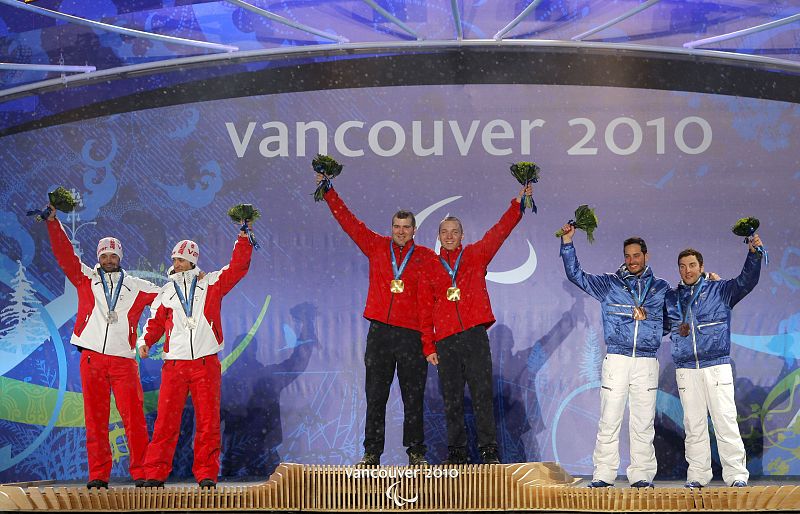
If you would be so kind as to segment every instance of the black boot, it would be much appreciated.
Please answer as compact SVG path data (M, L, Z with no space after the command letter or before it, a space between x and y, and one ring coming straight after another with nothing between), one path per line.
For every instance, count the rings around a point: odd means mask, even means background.
M466 448L462 447L448 447L448 455L447 459L442 463L445 465L463 465L467 464L467 455Z

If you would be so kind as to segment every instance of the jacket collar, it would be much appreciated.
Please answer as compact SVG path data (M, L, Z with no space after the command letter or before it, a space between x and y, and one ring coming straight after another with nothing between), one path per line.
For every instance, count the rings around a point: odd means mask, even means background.
M201 269L198 267L182 272L174 272L174 268L172 265L167 272L167 277L171 280L177 282L183 282L184 280L191 281L194 277L198 276L198 281L200 272L201 274Z
M446 260L449 264L453 265L458 256L463 249L463 244L460 244L457 248L451 251L447 250L443 247L440 248L440 257Z
M109 276L113 281L117 280L120 274L119 270L114 272L105 272L106 276ZM93 270L95 276L96 275L99 279L100 275L101 267L99 263L98 263ZM120 267L120 271L124 271L124 269ZM128 275L127 271L125 271L125 275Z
M645 266L644 270L641 275L637 276L630 272L625 264L622 264L617 270L616 274L621 280L626 281L633 279L645 279L653 276L652 270L649 265Z
M700 279L699 277L697 282L691 285L685 284L685 283L682 279L677 286L681 289L687 289L692 287L698 283ZM709 280L708 273L704 273L700 276L705 280L703 281L707 281Z

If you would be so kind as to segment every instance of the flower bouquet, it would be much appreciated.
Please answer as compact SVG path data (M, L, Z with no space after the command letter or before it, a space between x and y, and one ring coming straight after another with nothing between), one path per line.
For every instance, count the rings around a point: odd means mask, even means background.
M325 193L332 188L332 179L339 175L343 169L343 165L339 164L336 160L326 155L318 154L312 161L312 166L315 172L322 174L324 178L319 182L313 194L315 202L323 200Z
M569 220L568 224L578 229L585 231L587 235L587 239L590 244L594 242L593 232L598 227L598 221L594 210L587 205L580 205L576 210L574 214L574 219ZM565 234L560 230L554 234L557 237L561 237Z
M747 217L745 218L741 218L736 222L732 228L732 232L736 235L744 238L744 243L749 244L752 236L753 236L760 225L759 219L754 217ZM763 246L760 246L755 249L764 256L765 262L768 266L768 254L766 250Z
M254 234L248 225L248 222L256 221L261 215L258 209L254 208L252 204L239 204L228 209L227 214L234 222L241 225L240 230L246 233L251 244L256 250L260 249L260 246L257 241Z
M70 191L60 185L54 190L48 193L49 204L57 210L68 213L74 210L78 202ZM43 221L49 218L52 212L51 208L48 207L43 210L31 210L26 212L27 216L35 215L35 221Z
M539 179L540 167L535 163L522 161L511 165L510 168L511 173L521 185L526 186L532 183L537 183ZM527 207L533 212L537 214L537 208L532 195L525 195L521 202L521 209L523 213Z

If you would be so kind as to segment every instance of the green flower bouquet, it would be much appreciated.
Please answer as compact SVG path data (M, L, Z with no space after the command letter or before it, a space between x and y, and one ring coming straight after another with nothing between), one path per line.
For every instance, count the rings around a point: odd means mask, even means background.
M585 231L587 235L587 239L589 243L594 243L593 231L598 227L598 220L594 211L595 210L586 205L580 205L576 210L574 214L574 218L567 223L578 229ZM557 237L561 237L565 234L560 230L554 234Z
M315 202L323 200L325 193L332 188L332 179L336 177L341 173L343 166L334 159L326 155L318 154L312 161L312 166L315 172L323 175L325 177L319 183L313 194Z

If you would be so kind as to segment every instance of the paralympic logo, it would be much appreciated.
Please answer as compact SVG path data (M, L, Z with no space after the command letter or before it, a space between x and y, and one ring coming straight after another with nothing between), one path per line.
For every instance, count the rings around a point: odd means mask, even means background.
M402 482L398 480L392 484L388 487L385 493L388 499L394 502L397 507L402 507L408 504L415 503L418 501L418 493L412 498L408 498L401 496L398 490L398 485Z

